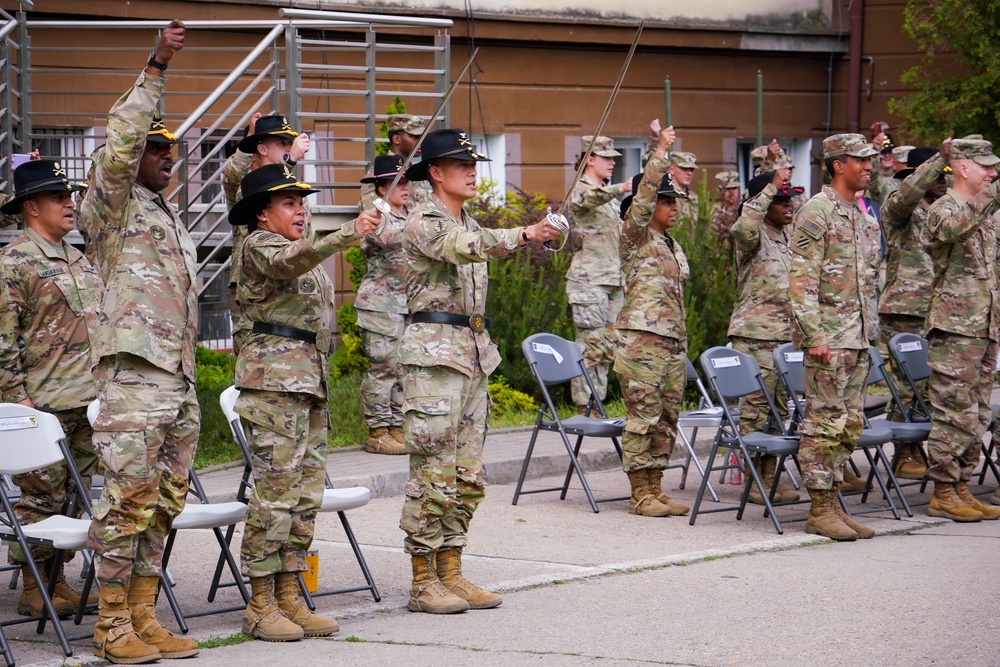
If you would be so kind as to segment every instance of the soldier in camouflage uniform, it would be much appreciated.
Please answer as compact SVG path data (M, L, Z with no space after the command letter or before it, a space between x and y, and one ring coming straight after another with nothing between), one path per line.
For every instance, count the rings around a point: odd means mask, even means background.
M873 145L875 149L880 151L880 158L877 170L873 172L872 180L867 192L867 197L876 203L879 207L883 206L891 194L899 189L899 180L894 177L895 173L905 168L905 156L914 146L896 146L889 135L881 133L874 136ZM902 160L896 159L902 155Z
M361 248L366 257L367 271L358 289L355 304L357 319L369 364L361 384L361 401L369 432L365 450L372 453L391 454L404 454L401 371L398 361L398 347L407 311L404 264L402 251L405 211L411 190L410 182L403 177L390 195L386 197L389 185L403 165L404 157L395 155L376 156L373 175L361 181L375 186L375 195L385 200L390 206L389 212L383 213L378 232L361 240Z
M657 149L647 162L644 173L625 218L619 245L626 281L626 300L616 324L620 340L613 367L618 376L627 413L622 443L623 467L632 486L628 512L642 516L657 517L687 514L689 507L672 501L662 490L663 470L668 466L676 437L678 416L686 378L686 338L684 304L684 285L689 275L688 263L681 247L669 234L677 219L677 199L684 197L673 189L667 170L666 154L675 139L673 127L661 131Z
M735 171L723 171L715 175L718 191L718 200L714 205L714 211L712 221L713 230L720 239L730 239L730 231L738 216L738 212L741 186L739 173Z
M327 390L328 359L335 316L333 283L319 263L355 240L377 229L378 213L369 210L334 232L306 231L303 198L317 191L298 181L287 163L262 166L246 175L241 184L242 197L228 216L232 225L249 225L251 231L243 245L243 263L238 295L251 329L236 361L234 385L241 391L235 405L252 452L254 486L246 513L241 552L242 572L249 577L253 594L243 617L242 632L267 641L289 641L308 636L327 636L339 630L337 621L315 615L298 598L297 574L306 570L306 555L314 535L316 514L323 502L328 425Z
M953 140L951 147L951 163L955 184L928 209L926 225L927 239L934 265L934 279L926 323L929 367L928 392L933 417L928 446L930 464L925 475L935 483L934 494L928 506L928 515L963 522L999 519L1000 510L978 502L966 485L979 461L982 438L991 418L990 396L995 376L1000 332L1000 297L997 270L998 239L991 217L1000 207L1000 182L993 182L1000 159L992 153L992 144L979 137Z
M241 199L240 184L248 172L263 165L284 163L294 166L306 156L310 144L308 134L295 132L290 126L284 116L276 113L265 116L257 112L251 118L247 133L224 165L222 178L228 211ZM227 287L232 325L233 352L237 354L250 330L237 298L237 287L240 281L242 255L241 248L247 234L246 226L235 226L233 230L229 279ZM311 210L304 199L307 230L311 220Z
M85 408L97 393L91 370L90 334L96 329L102 289L101 282L89 261L63 238L74 226L74 203L72 195L83 187L69 182L60 163L48 160L36 160L20 165L14 172L15 195L0 208L0 213L12 215L21 212L26 223L25 233L0 251L0 401L18 403L54 414L60 421L73 459L87 488L98 465ZM14 510L21 524L30 524L65 513L76 489L65 463L59 463L46 468L12 477L22 493ZM40 616L43 609L42 599L21 548L15 543L9 543L8 562L22 566L23 590L16 610L22 615ZM60 563L53 601L57 614L70 614L80 601L80 595L68 586ZM53 549L39 546L32 549L32 555L44 577L50 569ZM65 560L72 560L73 552L68 552Z
M97 332L91 339L101 410L94 424L94 447L105 466L105 485L101 499L94 503L88 547L95 551L101 594L93 651L112 662L135 663L190 656L199 652L195 641L173 637L155 618L155 603L164 543L175 517L183 510L199 432L200 412L195 391L194 358L198 311L195 247L185 226L161 192L170 184L174 138L154 112L166 82L162 72L184 42L184 24L176 20L163 30L145 70L109 112L106 144L93 153L88 188L79 207L79 228L86 241L86 252L106 286Z
M768 144L754 148L750 154L755 165L754 176L758 176L765 173L772 173L777 169L787 169L794 175L795 167L791 159L784 151L776 138ZM803 187L793 187L791 197L792 209L797 212L808 199Z
M843 481L843 466L851 454L863 428L863 396L870 364L868 346L878 338L876 291L880 250L880 233L877 221L859 208L855 195L866 188L871 178L871 157L878 154L860 134L837 134L823 140L823 156L832 182L795 214L795 229L790 247L789 294L793 316L799 329L792 334L804 351L806 408L802 424L799 457L805 487L813 500L805 531L843 541L873 537L874 530L853 520L842 511L835 490Z
M476 162L487 159L475 152L465 131L445 129L429 133L423 145L423 160L406 171L409 180L430 180L433 196L409 215L404 233L404 251L410 320L399 346L399 362L404 365L404 393L405 443L410 456L410 478L404 488L405 497L400 523L406 552L411 555L413 578L408 610L435 613L452 613L498 606L502 598L468 582L461 573L461 556L474 512L485 496L481 461L488 419L488 377L501 361L487 330L490 322L483 312L488 288L487 261L509 255L530 241L538 242L556 239L560 230L544 221L528 227L509 229L482 229L463 208L463 203L476 195Z
M776 347L791 340L792 316L788 293L788 276L791 259L789 244L794 211L790 202L795 189L788 185L792 172L785 167L772 172L756 176L749 182L747 200L741 205L739 218L732 229L738 274L737 298L728 332L733 349L754 357L760 368L764 385L779 407L786 403L779 376L775 370L772 353ZM756 393L745 398L739 423L742 434L765 430L769 407L762 393ZM770 488L776 469L777 457L768 456L761 459L760 472L765 487ZM785 502L798 500L800 494L782 482L775 494L774 501ZM750 502L763 505L763 498L758 488L753 484L749 497Z
M699 210L699 202L697 194L691 188L695 171L697 168L696 157L694 153L677 151L669 155L669 172L676 191L685 197L677 200L678 216L682 223L686 221L694 222L697 218Z
M896 178L901 181L899 188L890 195L881 209L887 251L884 259L885 285L880 297L879 312L882 345L887 351L890 338L902 333L924 335L924 326L930 300L934 271L931 256L925 246L925 228L928 209L946 190L944 169L948 164L951 141L946 139L940 153L931 148L916 148L908 153L907 168L896 172ZM911 479L923 479L926 469L919 444L897 445L902 448L897 458L896 477ZM896 368L896 383L903 402L902 413L893 412L892 419L902 419L913 397L908 382Z
M387 120L388 155L403 157L404 161L415 147L419 138L428 127L422 117L405 114L391 115ZM407 212L429 199L431 193L428 185L423 182L410 184L411 193L407 205ZM372 208L376 197L374 184L362 181L361 196L358 208L362 210ZM364 178L369 178L373 176L373 170L369 169ZM419 150L415 158L420 155Z
M621 265L618 250L621 219L614 203L616 197L630 192L631 183L627 182L606 186L605 181L611 177L618 152L614 149L613 140L607 137L587 135L581 141L583 154L593 142L593 149L587 159L587 165L572 194L568 210L573 223L570 235L574 251L566 278L566 294L571 307L577 342L583 353L585 364L601 400L607 396L607 373L615 353L615 336L614 325L623 302ZM581 377L571 381L572 400L581 414L586 412L590 397L586 381Z

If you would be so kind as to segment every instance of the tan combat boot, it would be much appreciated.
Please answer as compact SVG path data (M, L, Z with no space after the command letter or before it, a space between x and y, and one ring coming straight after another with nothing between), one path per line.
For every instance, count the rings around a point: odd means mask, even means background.
M142 577L132 576L127 601L134 630L142 641L158 650L162 658L171 659L191 657L198 654L199 649L196 641L175 637L156 620L156 597L159 577Z
M55 590L55 595L68 601L73 605L74 609L80 604L81 594L71 587L68 583L65 576L64 569L65 563L61 563L58 572ZM98 596L92 593L88 597L86 605L92 605L98 603Z
M258 639L275 642L295 641L303 638L304 634L303 629L283 615L274 596L274 585L275 575L269 575L262 577L250 577L252 597L245 611L241 626L242 632Z
M837 501L835 492L831 490L809 489L812 505L807 519L806 528L807 533L821 535L839 541L853 541L858 538L858 534L842 521L834 507Z
M389 436L401 444L405 446L405 437L401 426L392 426L388 428Z
M21 615L36 618L41 617L44 607L42 600L42 595L28 565L21 564L22 592L17 605L17 612ZM74 613L76 607L73 603L58 595L58 588L52 599L53 606L59 618L65 618ZM44 578L45 575L45 562L36 564Z
M92 641L94 654L98 657L103 658L114 664L144 664L158 661L161 657L158 648L144 643L135 632L130 619L131 615L127 604L128 588L109 585L103 585L101 589L99 600L99 614Z
M964 504L983 514L983 520L995 520L1000 519L1000 510L986 505L980 502L968 489L966 482L962 481L957 483L955 487L956 494Z
M413 580L411 590L411 595L407 608L411 611L438 614L447 614L463 612L471 608L469 603L446 588L439 579L436 569L435 553L427 553L410 557L413 571Z
M870 527L857 521L844 511L837 497L836 490L831 495L831 504L841 521L857 534L860 539L869 539L875 536L876 531Z
M671 515L670 507L658 500L657 495L650 486L648 472L645 468L627 473L631 488L631 496L629 502L629 513L649 517L663 517Z
M458 548L441 549L436 555L436 572L441 583L452 593L468 602L470 609L485 609L499 606L502 602L502 597L495 593L487 591L465 579L462 573L461 564L462 549Z
M1000 485L994 491L992 495L989 500L991 504L996 505L1000 505Z
M404 444L393 438L386 427L379 427L374 429L370 429L368 437L364 448L366 452L377 454L398 455L406 453Z
M843 467L843 482L841 488L842 492L859 491L865 491L867 480L855 474L852 467L846 462Z
M312 637L329 636L339 631L339 624L337 620L315 614L304 604L299 595L298 576L293 572L282 572L275 575L275 597L282 615L302 629L305 637Z
M904 479L923 480L926 472L926 466L920 453L918 444L910 444L906 445L899 445L903 448L896 465L894 473L897 478Z
M778 457L772 456L766 456L761 459L761 464L758 469L764 486L765 492L769 491L777 470ZM774 502L793 502L799 500L800 494L783 479L779 483L774 496ZM763 497L756 485L752 485L748 498L749 503L763 505Z
M935 482L934 493L928 505L928 512L930 516L946 518L958 522L979 522L984 518L984 514L962 502L955 489L955 483Z
M682 516L688 514L690 508L688 506L672 501L668 495L662 491L662 486L663 470L659 469L647 469L647 473L650 493L655 494L658 501L670 508L670 516Z

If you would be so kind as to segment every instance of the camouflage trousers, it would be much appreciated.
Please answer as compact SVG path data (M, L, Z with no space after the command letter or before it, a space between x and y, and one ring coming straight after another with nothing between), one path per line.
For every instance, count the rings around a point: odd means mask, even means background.
M404 545L406 553L417 555L465 545L470 522L478 506L485 496L485 484L482 474L482 458L489 413L488 375L477 371L472 378L445 366L424 367L405 365L403 382L406 449L409 454L410 477L405 486L400 528L405 532Z
M620 311L624 304L624 293L621 287L601 285L588 286L567 282L567 296L571 307L577 342L583 354L585 364L601 400L605 399L607 392L607 374L615 356L617 335L615 325ZM576 406L585 406L590 398L590 392L585 380L580 377L571 381L571 397Z
M677 421L687 376L686 367L686 341L642 331L621 330L614 369L618 376L627 413L622 442L624 471L628 473L643 469L665 469L669 463L677 433Z
M94 424L93 445L105 468L105 486L101 498L93 504L93 516L87 544L97 554L97 575L101 584L128 585L131 576L150 577L160 575L164 543L175 518L183 510L188 489L188 479L197 446L201 414L194 387L182 374L165 371L136 356L124 353L102 358L95 371L102 411Z
M896 335L903 333L909 333L923 336L924 318L906 315L888 314L880 314L879 319L881 333L880 342L880 351L891 367L892 378L897 388L903 405L902 410L908 410L914 395L909 383L897 367L888 351L889 340ZM894 413L893 420L902 421L901 417Z
M280 572L306 571L306 554L313 541L317 513L322 504L325 487L326 459L329 416L325 400L309 394L248 390L242 390L234 409L240 416L251 451L254 486L245 517L244 533L241 548L241 567L243 574L252 577L261 577Z
M361 404L369 429L402 426L402 387L400 381L401 370L398 363L398 346L404 327L403 315L393 313L378 313L358 309L358 323L361 328L362 340L370 365L361 382Z
M786 414L788 396L777 372L774 367L773 350L786 341L776 341L737 337L731 337L733 350L752 356L760 367L763 383L773 400L781 418ZM769 406L763 393L758 392L744 397L740 414L739 427L742 435L757 431L764 431L769 413Z
M979 461L982 439L991 418L990 396L996 371L998 343L987 339L967 337L934 329L928 335L928 365L931 372L928 381L928 394L933 416L928 445L929 464L926 475L928 479L943 482L969 481Z
M808 354L804 354L805 386L806 401L803 421L800 427L801 438L798 456L804 485L808 490L831 490L836 482L842 482L842 467L853 451L863 429L863 413L864 394L870 363L869 350L831 349L831 364L822 364L812 360Z
M38 470L13 476L13 481L21 491L21 495L14 509L20 523L26 524L36 523L52 516L64 514L77 487L64 462ZM86 406L54 413L60 422L75 465L79 472L88 494L92 477L98 469L98 459L93 447L92 436L93 432L86 416ZM17 542L9 542L8 563L19 564L27 562ZM46 561L54 555L54 549L47 547L33 546L31 551L36 562ZM74 552L69 552L64 556L67 561L72 559ZM76 517L82 515L82 507L78 506Z

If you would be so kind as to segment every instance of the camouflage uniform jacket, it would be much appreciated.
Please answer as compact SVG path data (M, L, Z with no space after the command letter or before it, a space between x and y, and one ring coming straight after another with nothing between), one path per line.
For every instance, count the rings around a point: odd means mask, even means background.
M925 246L925 228L929 204L924 197L927 190L941 174L946 162L939 154L921 165L902 181L898 190L892 193L882 207L882 219L886 240L887 252L884 260L885 284L879 303L879 313L916 316L925 319L931 296L931 284L934 273L933 262Z
M463 209L461 219L454 218L438 197L432 194L431 200L418 207L409 215L404 232L404 251L409 312L442 312L463 315L484 313L488 287L487 261L506 256L517 250L521 229L484 229ZM500 363L499 351L486 330L477 333L467 327L433 323L411 323L405 329L399 348L399 363L426 367L447 366L472 378L479 368L483 373L490 374Z
M326 399L328 358L335 319L334 290L332 281L320 263L356 239L352 220L333 233L314 234L293 242L275 233L258 229L249 235L243 246L243 272L237 295L248 321L288 326L317 333L315 343L273 334L249 333L237 359L234 384L239 388L281 392L305 393Z
M95 270L81 253L66 242L61 242L61 253L55 250L52 243L29 228L19 238L0 250L0 401L15 402L30 398L37 409L54 412L85 406L96 397L96 386L91 374L92 363L90 335L96 329L100 308L102 286Z
M617 192L613 188L596 184L584 174L578 183L572 195L569 210L573 223L571 233L574 251L566 279L587 285L607 285L619 287L623 284L618 245L621 228L620 214L614 203Z
M900 186L900 181L891 175L885 175L876 169L869 185L867 196L874 201L881 207L885 205L891 194L899 190Z
M699 211L699 202L698 195L690 187L686 191L675 182L674 185L677 191L685 193L689 199L677 199L678 213L678 224L683 224L696 221Z
M107 143L92 156L93 164L88 177L88 188L79 207L78 226L86 241L86 252L106 285L102 313L92 344L95 360L119 353L131 353L170 373L181 371L193 383L195 370L194 354L198 317L195 246L176 212L160 193L153 193L136 181L154 108L162 94L165 78L142 73L132 88L115 103L108 117Z
M792 314L788 293L789 284L788 279L791 256L789 248L789 234L766 223L764 218L776 192L775 185L768 183L760 194L744 203L743 212L731 230L735 245L738 280L737 299L727 335L769 341L791 341Z
M712 227L716 235L721 239L728 239L731 234L731 230L738 218L738 205L728 208L719 203L714 206L712 221Z
M367 261L367 270L358 290L354 306L358 309L380 312L403 314L407 313L407 302L403 245L403 236L406 220L404 216L391 213L381 215L381 221L376 233L362 239L361 246Z
M964 202L950 189L929 208L927 220L928 247L934 261L934 279L926 323L926 330L938 329L964 336L998 340L998 317L1000 310L997 280L998 243L992 216L1000 205L1000 182L996 182L970 202Z
M643 178L624 223L620 239L620 252L626 279L625 303L619 314L616 329L645 331L686 342L684 286L689 276L689 266L681 246L667 233L662 234L650 228L649 223L656 205L656 192L667 167L667 161L654 154L647 162Z
M13 215L0 213L0 228L19 224L22 218L18 215ZM14 196L6 193L0 193L0 206L6 204Z
M792 243L789 247L792 253L789 274L789 296L793 315L802 337L800 347L811 348L826 345L839 349L864 349L879 337L876 298L876 289L880 256L880 231L877 221L863 211L855 201L846 202L829 186L824 186L823 191L810 199L796 214Z

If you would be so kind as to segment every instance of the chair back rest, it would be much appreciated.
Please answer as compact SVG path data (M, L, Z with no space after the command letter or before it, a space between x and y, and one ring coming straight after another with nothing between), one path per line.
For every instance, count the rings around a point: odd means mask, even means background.
M917 335L908 333L894 335L890 340L888 347L894 361L902 374L913 382L918 382L929 377L930 371L927 361L927 340Z
M59 420L53 415L22 405L11 403L2 403L0 407L0 475L15 475L31 471L63 461L65 457L59 443L65 437Z
M87 406L87 417L89 422L92 427L94 426L100 413L101 404L100 399L95 399Z
M785 343L776 348L772 354L776 370L779 374L787 391L791 394L793 399L804 396L805 390L804 352L795 348L792 343Z
M241 392L234 386L229 386L221 393L219 398L220 406L227 420L230 424L239 419L239 415L235 411L235 404Z
M761 384L759 380L760 370L756 361L752 356L744 354L726 347L717 346L703 352L700 358L700 363L709 382L724 401L736 399L761 390Z
M584 374L582 354L576 342L567 340L553 334L545 333L538 333L530 336L521 343L522 350L529 364L538 380L548 385L562 383Z
M693 384L697 389L700 395L698 409L715 408L714 404L710 395L695 367L689 359L685 358L687 375L686 376L687 384Z
M871 361L871 366L867 384L872 385L884 382L888 383L886 377L884 370L884 360L876 346L869 346L869 354Z

